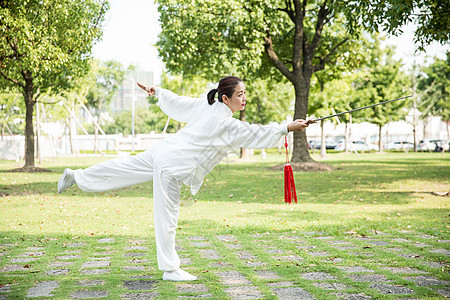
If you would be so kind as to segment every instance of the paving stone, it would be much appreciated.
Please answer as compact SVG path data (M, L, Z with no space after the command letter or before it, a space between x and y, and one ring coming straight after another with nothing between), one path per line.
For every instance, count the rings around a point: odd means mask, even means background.
M182 299L187 298L185 299L201 298L213 299L213 294L209 293L209 294L193 295L184 295L178 296L178 299Z
M237 240L235 236L231 235L216 235L215 237L219 240L225 242L236 242Z
M129 290L139 291L146 290L151 290L155 288L157 283L157 281L151 280L128 280L124 281L124 288L128 289Z
M402 287L389 284L379 283L375 283L371 285L368 287L379 291L380 293L385 294L411 294L415 292L411 289L406 287L400 286Z
M449 268L450 266L450 265L445 263L439 262L422 262L422 264L427 266L431 268L438 268L440 269L445 268Z
M79 254L83 252L80 250L66 250L61 253L62 254Z
M205 241L208 239L202 236L189 236L188 238L189 240L200 241Z
M6 293L10 292L10 288L15 284L0 284L0 293Z
M89 286L95 286L104 285L105 283L105 281L103 280L80 280L77 285L80 286L88 287Z
M44 274L49 275L67 275L69 273L69 269L51 269L53 270L49 270Z
M116 251L105 251L103 252L96 252L92 254L95 256L106 256L116 253Z
M140 252L128 252L130 253L126 253L122 256L127 257L141 257L146 255L146 253Z
M306 291L299 287L288 287L286 288L275 288L273 289L274 293L278 296L278 299L283 300L299 299L306 300L315 299L313 296Z
M384 241L378 240L374 240L376 241L369 241L366 243L377 246L382 246L391 245L391 243Z
M399 256L409 259L419 259L423 257L418 254L414 253L402 253L397 255L399 255Z
M49 297L53 296L52 292L58 287L59 287L59 283L56 281L42 281L44 282L39 282L33 287L28 290L27 298L28 297Z
M279 275L272 271L264 270L260 270L262 271L256 271L257 276L261 279L268 280L276 280L282 278Z
M327 242L331 245L351 245L351 243L347 241L337 240L331 240Z
M340 283L330 283L320 282L318 283L313 283L313 285L319 288L326 290L343 290L349 287L345 285Z
M354 249L357 247L355 246L338 246L334 247L337 248L337 249L345 251L346 250Z
M224 290L231 298L232 299L259 299L263 298L263 296L257 287L251 286L237 286L235 287L231 287L227 288Z
M213 246L209 243L205 242L191 242L192 245L196 248L205 248Z
M314 239L319 240L327 240L334 239L334 237L332 236L322 236L318 237L314 237Z
M267 285L270 287L278 288L281 287L294 286L294 283L287 281L284 281L280 282L276 282L268 283Z
M332 295L334 295L338 298L336 299L351 300L365 300L372 299L371 297L362 293L355 294L341 293L336 293Z
M188 265L192 264L192 259L190 258L181 258L180 260L180 264L183 265Z
M250 285L251 283L248 279L243 276L240 272L236 271L224 271L226 272L221 272L217 275L221 278L221 282L225 285Z
M87 261L89 262L84 262L81 267L82 269L87 268L94 268L107 267L111 265L111 262L109 261Z
M311 245L301 245L296 247L299 249L302 250L309 250L317 248L317 246Z
M203 258L210 259L222 259L223 257L223 256L219 254L216 250L212 249L198 249L198 250Z
M125 266L124 265L123 270L128 271L145 271L146 269L146 267L144 266Z
M180 283L178 284L176 284L176 289L177 287L179 293L202 293L207 292L210 290L209 289L206 285L202 284L181 283Z
M39 257L45 255L45 252L43 251L28 251L30 252L21 253L23 254L18 255L18 257Z
M283 254L284 252L283 250L277 249L266 249L265 252L271 254Z
M5 295L0 294L0 300L7 300L7 296Z
M405 250L403 248L392 247L388 248L382 249L388 252L400 252Z
M229 249L241 249L243 248L241 244L225 244L225 246Z
M106 291L96 291L84 290L81 290L71 293L72 299L78 299L97 298L103 298L108 296L110 294Z
M245 262L248 267L262 267L267 265L267 263L261 261L255 260L249 260Z
M175 249L177 252L182 252L186 251L186 249L181 247L177 245L176 244Z
M128 262L136 264L142 264L149 263L149 260L145 259L137 259L135 258L131 260L128 260Z
M450 287L447 287L443 289L438 289L437 292L443 296L447 298L450 298Z
M450 283L449 281L441 280L433 276L421 275L417 276L404 277L404 279L412 281L419 286L423 286L442 285L450 285Z
M82 257L79 255L66 255L62 256L59 256L54 259L61 260L69 260L78 259Z
M67 267L72 265L76 262L52 262L49 264L49 268L56 268Z
M299 261L304 260L304 258L300 256L296 255L289 255L287 256L272 256L272 258L282 261Z
M410 243L411 241L407 239L401 238L395 238L391 240L399 243Z
M246 250L242 250L244 251L238 251L234 252L239 256L240 259L247 260L255 260L258 258L255 255Z
M96 240L100 243L114 243L115 241L115 239L113 238L104 238Z
M380 274L355 274L353 275L348 275L348 277L354 281L361 282L387 282L389 281L384 275Z
M159 295L157 292L143 292L139 293L130 293L122 294L121 298L125 300L141 300L154 299L158 299Z
M214 262L210 263L210 266L214 268L218 268L231 267L231 265L227 262L220 261L218 262Z
M13 258L9 261L12 263L23 263L35 261L39 259L40 258L34 257L20 257L18 258Z
M420 270L416 268L408 267L383 267L382 269L390 271L393 273L408 274L420 274L427 273L427 272Z
M322 257L327 256L330 254L324 251L311 251L309 252L305 252L309 255L315 257Z
M433 247L430 245L418 242L411 245L414 245L412 246L421 247Z
M30 269L26 268L25 268L21 265L5 265L1 270L0 268L0 272L8 272L23 271L27 271Z
M99 261L109 260L112 258L109 256L105 256L103 257L92 257L92 260Z
M439 240L436 242L441 243L443 243L450 244L450 240Z
M92 275L105 274L110 272L110 269L84 269L83 271L82 269L80 273L84 275Z
M356 273L369 272L373 273L374 271L370 269L368 269L362 266L344 267L339 266L338 268L344 272L349 273Z
M415 237L426 239L436 239L438 238L432 235L422 234L423 235L418 235Z
M125 247L125 250L127 251L142 250L148 250L148 247L144 246L129 246Z
M450 256L450 251L446 249L433 249L428 251L432 253L443 254L447 256Z
M76 248L78 247L82 247L88 245L85 243L79 242L77 243L68 243L67 246L70 247Z
M325 272L311 272L307 273L300 273L303 279L310 280L332 280L336 279L334 276Z
M139 275L135 276L131 276L130 279L150 279L155 278L151 275Z

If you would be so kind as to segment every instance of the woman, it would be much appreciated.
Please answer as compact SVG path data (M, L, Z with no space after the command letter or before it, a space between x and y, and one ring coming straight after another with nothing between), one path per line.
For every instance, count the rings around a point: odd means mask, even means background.
M291 131L300 131L309 126L305 120L297 120L287 125L251 125L231 117L234 112L245 109L246 102L245 87L243 82L239 77L229 76L221 79L218 88L210 91L207 96L207 100L180 96L162 88L148 87L137 84L151 96L156 95L160 107L167 116L180 122L184 122L188 124L175 134L168 137L150 149L134 156L114 159L100 163L83 170L66 169L58 183L58 192L60 193L75 183L85 192L100 192L153 181L155 232L158 266L164 273L163 280L180 281L196 280L196 277L180 269L180 260L175 249L175 232L178 220L180 203L180 190L183 183L189 186L194 196L200 189L203 179L227 154L230 150L241 147L252 148L270 148L284 135ZM217 102L214 98L218 93Z

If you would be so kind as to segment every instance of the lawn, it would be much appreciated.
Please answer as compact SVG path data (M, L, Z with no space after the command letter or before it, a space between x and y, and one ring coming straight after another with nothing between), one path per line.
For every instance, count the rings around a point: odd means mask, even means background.
M266 263L263 269L272 271L319 298L338 298L330 292L300 278L298 274L310 271L331 273L347 286L344 292L365 294L375 298L394 299L398 296L380 293L367 283L349 280L341 269L347 267L364 266L388 278L399 286L407 286L415 291L413 297L439 299L448 292L448 285L441 283L430 287L389 272L382 267L408 267L418 269L441 281L450 280L448 271L449 239L449 198L438 194L450 190L450 154L432 153L366 153L357 157L353 154L333 153L323 161L337 168L330 172L295 172L298 204L285 204L283 200L283 174L270 168L285 161L283 154L268 154L266 160L257 155L246 161L229 158L216 167L207 177L200 192L194 196L190 195L187 187L182 187L182 205L177 238L183 250L182 257L192 259L189 269L201 277L200 282L207 286L213 298L226 298L225 285L220 280L219 269L211 266L200 250L192 246L192 238L204 237L229 265L229 270L237 270L246 276L265 298L276 299L267 282L255 276L255 269L242 262L235 252L222 247L218 236L232 236L247 250ZM103 280L108 289L110 298L114 299L126 291L121 283L129 277L121 271L127 264L122 258L133 245L144 245L149 250L145 257L146 272L159 279L162 273L157 268L154 251L152 183L144 184L110 192L89 194L73 186L61 195L56 193L56 183L65 167L84 168L109 158L82 157L47 160L40 167L51 169L52 173L13 173L7 171L19 166L13 161L0 161L0 248L4 253L0 258L0 269L26 250L35 247L44 247L46 259L32 261L27 272L0 273L0 284L11 286L5 295L23 297L37 281L48 280L48 263L78 243L83 251L54 292L55 298L64 298L67 293L76 291L75 282L84 276L79 273L83 262L96 254L101 249L114 252L110 257L113 272L94 277ZM162 298L178 293L174 284L160 281L156 290ZM300 258L296 262L277 260L264 249L273 249ZM347 252L334 246L349 241L358 249L370 252L370 259L361 253ZM294 246L285 237L299 237L306 248ZM366 245L365 238L386 241L389 245ZM105 248L97 245L97 240L112 237L114 241ZM395 249L400 249L402 253L417 254L417 259L399 256ZM314 247L326 253L325 258L319 255L310 255ZM439 263L441 267L436 268L424 263Z

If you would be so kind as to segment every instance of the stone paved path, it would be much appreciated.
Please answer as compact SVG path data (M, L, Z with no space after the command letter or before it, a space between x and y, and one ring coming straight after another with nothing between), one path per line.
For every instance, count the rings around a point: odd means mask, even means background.
M179 235L178 248L183 268L199 276L199 281L175 283L161 281L162 272L158 271L155 264L153 240L134 240L114 237L100 238L92 237L90 241L67 243L60 247L48 246L34 246L26 248L20 245L20 241L0 243L0 299L192 299L196 298L213 299L377 299L389 296L410 299L420 299L424 297L450 298L449 259L450 251L449 242L430 235L405 234L401 239L387 234L379 234L368 237L344 237L340 239L313 232L293 235L271 234L251 234L239 239L232 235L218 235L210 237Z

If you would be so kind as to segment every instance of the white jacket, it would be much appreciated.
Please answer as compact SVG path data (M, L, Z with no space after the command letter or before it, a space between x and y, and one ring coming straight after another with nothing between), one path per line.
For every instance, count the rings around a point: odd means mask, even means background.
M232 117L232 112L226 104L217 101L211 106L206 99L201 99L179 96L172 92L161 88L155 88L159 106L166 115L179 122L187 122L186 126L173 135L169 136L160 142L151 149L153 158L159 167L178 180L191 187L191 192L194 196L201 187L204 177L227 155L230 150L237 149L241 147L250 148L269 148L274 146L282 136L288 134L287 125L258 125L246 123Z

